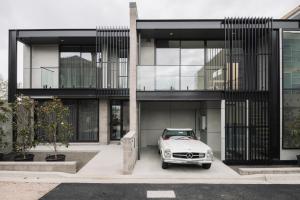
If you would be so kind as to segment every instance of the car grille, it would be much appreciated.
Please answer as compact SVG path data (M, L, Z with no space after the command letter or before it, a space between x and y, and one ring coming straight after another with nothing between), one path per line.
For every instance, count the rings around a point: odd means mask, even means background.
M173 153L173 157L175 158L190 159L204 158L205 157L205 153L191 152L179 152L177 153Z

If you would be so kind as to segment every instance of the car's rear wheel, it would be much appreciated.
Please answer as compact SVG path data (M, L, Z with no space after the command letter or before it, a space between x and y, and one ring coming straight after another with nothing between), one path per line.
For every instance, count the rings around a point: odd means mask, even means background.
M206 163L208 164L202 164L202 168L205 169L210 169L211 165L211 163Z
M162 161L162 169L167 169L169 167L168 163Z

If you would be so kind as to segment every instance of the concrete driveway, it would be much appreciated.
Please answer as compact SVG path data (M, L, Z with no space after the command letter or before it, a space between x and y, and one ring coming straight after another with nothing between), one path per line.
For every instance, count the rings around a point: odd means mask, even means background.
M201 166L191 165L172 165L167 169L161 169L161 159L156 147L148 147L142 149L141 154L141 159L137 161L136 165L133 172L133 176L139 176L157 178L166 178L170 177L175 178L231 178L240 177L240 175L222 162L216 158L212 164L211 168L207 170L203 169Z

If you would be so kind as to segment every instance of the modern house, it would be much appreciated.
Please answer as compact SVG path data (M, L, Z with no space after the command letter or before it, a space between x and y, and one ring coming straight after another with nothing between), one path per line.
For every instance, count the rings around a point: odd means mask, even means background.
M90 142L108 145L114 141L119 141L124 135L131 140L131 152L123 159L135 159L143 156L140 149L157 144L157 140L164 128L193 128L202 141L211 146L216 156L226 163L276 163L293 161L300 152L300 134L296 124L300 119L300 23L299 19L238 18L186 20L146 20L138 18L136 4L130 2L130 28L101 27L94 29L77 29L9 30L9 101L14 100L16 94L28 95L40 102L55 96L61 98L71 111L70 119L76 131L72 142ZM23 66L17 66L17 51L18 43L23 43ZM22 71L23 84L18 84L18 69Z

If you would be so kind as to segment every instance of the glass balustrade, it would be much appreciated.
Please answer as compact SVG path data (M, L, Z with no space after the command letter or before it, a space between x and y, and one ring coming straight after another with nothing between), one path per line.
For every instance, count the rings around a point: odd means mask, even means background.
M154 91L177 90L185 91L194 90L222 90L224 86L224 71L223 66L191 66L193 65L185 66L158 66L142 65L137 67L137 91Z
M48 89L59 88L100 88L109 88L114 89L123 88L128 88L128 81L127 64L121 63L104 63L98 67L78 67L74 66L54 67L45 66L41 67L23 68L23 82L18 85L18 88ZM109 67L113 70L108 70Z

